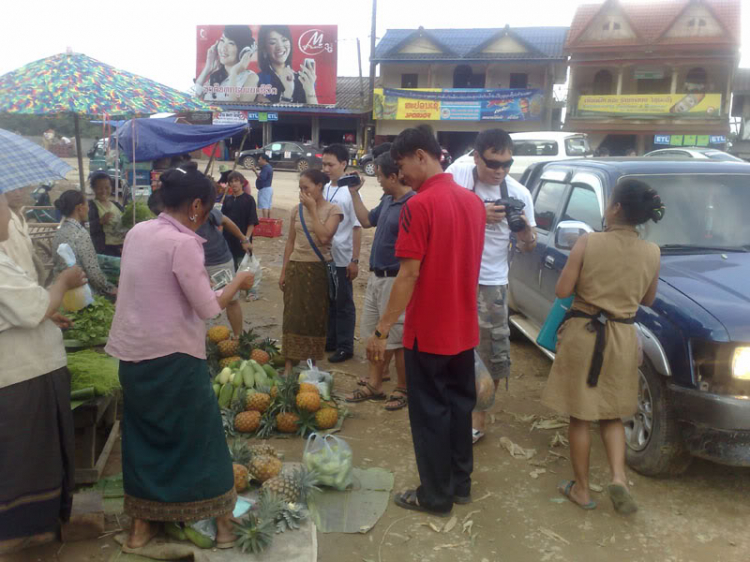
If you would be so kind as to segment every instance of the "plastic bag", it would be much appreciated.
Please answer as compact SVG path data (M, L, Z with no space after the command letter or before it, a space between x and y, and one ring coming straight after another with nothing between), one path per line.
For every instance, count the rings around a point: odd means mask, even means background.
M254 275L254 282L251 291L253 292L257 292L262 278L262 270L259 259L255 256L250 254L246 254L240 264L238 270L238 272L248 271Z
M475 361L475 380L477 400L475 408L476 411L486 411L494 405L495 399L495 386L490 373L478 354L475 349L474 355Z
M312 433L307 440L303 455L303 464L308 470L317 472L320 485L328 486L342 491L348 488L352 482L352 451L349 445L342 439L333 435L321 435L317 433Z
M322 398L327 401L331 399L331 390L333 379L332 375L327 372L318 370L317 366L313 364L312 358L307 360L308 369L301 372L297 381L313 384L317 387Z
M69 312L76 312L88 306L94 302L92 291L88 283L82 286L66 292L63 298L62 303L64 309ZM61 243L56 251L68 268L76 265L76 260L75 255L71 247L66 243Z

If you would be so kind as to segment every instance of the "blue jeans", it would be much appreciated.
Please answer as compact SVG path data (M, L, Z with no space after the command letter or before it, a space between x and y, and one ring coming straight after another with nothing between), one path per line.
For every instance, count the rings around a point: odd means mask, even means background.
M331 302L329 308L329 317L326 347L346 353L353 353L353 349L356 317L356 311L353 296L353 285L347 276L347 269L343 267L336 267L339 282L337 300Z

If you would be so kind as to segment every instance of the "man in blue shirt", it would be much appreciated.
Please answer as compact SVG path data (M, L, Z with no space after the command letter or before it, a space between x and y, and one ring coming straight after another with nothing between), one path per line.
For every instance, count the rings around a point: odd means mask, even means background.
M256 182L256 187L258 195L258 207L263 218L270 218L272 205L272 200L273 190L272 186L273 174L273 169L268 159L267 155L264 153L258 156L259 170L254 168L253 170L257 177Z
M370 257L370 272L361 321L361 340L365 341L374 334L381 316L385 313L392 287L401 263L395 255L395 247L398 236L401 211L405 202L416 194L411 188L400 182L398 166L387 151L376 158L377 177L384 194L378 206L370 211L365 208L359 193L361 185L349 188L357 218L364 229L376 227ZM361 402L369 400L383 400L382 383L391 358L395 356L398 382L394 392L389 396L385 408L392 411L405 407L407 403L407 394L405 364L403 344L403 328L404 314L388 333L384 362L369 363L369 379L360 381L362 387L345 398L349 402Z

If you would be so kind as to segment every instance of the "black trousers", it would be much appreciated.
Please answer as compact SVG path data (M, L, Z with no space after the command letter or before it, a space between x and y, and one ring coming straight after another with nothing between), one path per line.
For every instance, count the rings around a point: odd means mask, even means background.
M326 347L347 353L353 353L353 349L356 317L356 311L353 296L353 283L347 276L347 269L343 267L336 267L339 284L336 302L330 302Z
M419 504L436 511L448 511L452 508L454 496L468 496L471 491L471 474L473 470L472 429L472 412L476 403L476 396L473 348L454 356L438 355L420 352L416 340L413 349L405 351L409 414L417 464L421 485L417 490Z

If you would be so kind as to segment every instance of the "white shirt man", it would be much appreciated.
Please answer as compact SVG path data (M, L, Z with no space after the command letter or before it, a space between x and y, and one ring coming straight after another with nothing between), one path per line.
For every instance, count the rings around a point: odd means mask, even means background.
M352 200L348 187L338 187L330 182L324 188L323 195L326 200L337 205L342 209L344 216L334 236L332 246L332 256L336 266L346 268L351 262L353 255L353 232L354 228L361 228L361 225L357 219Z

